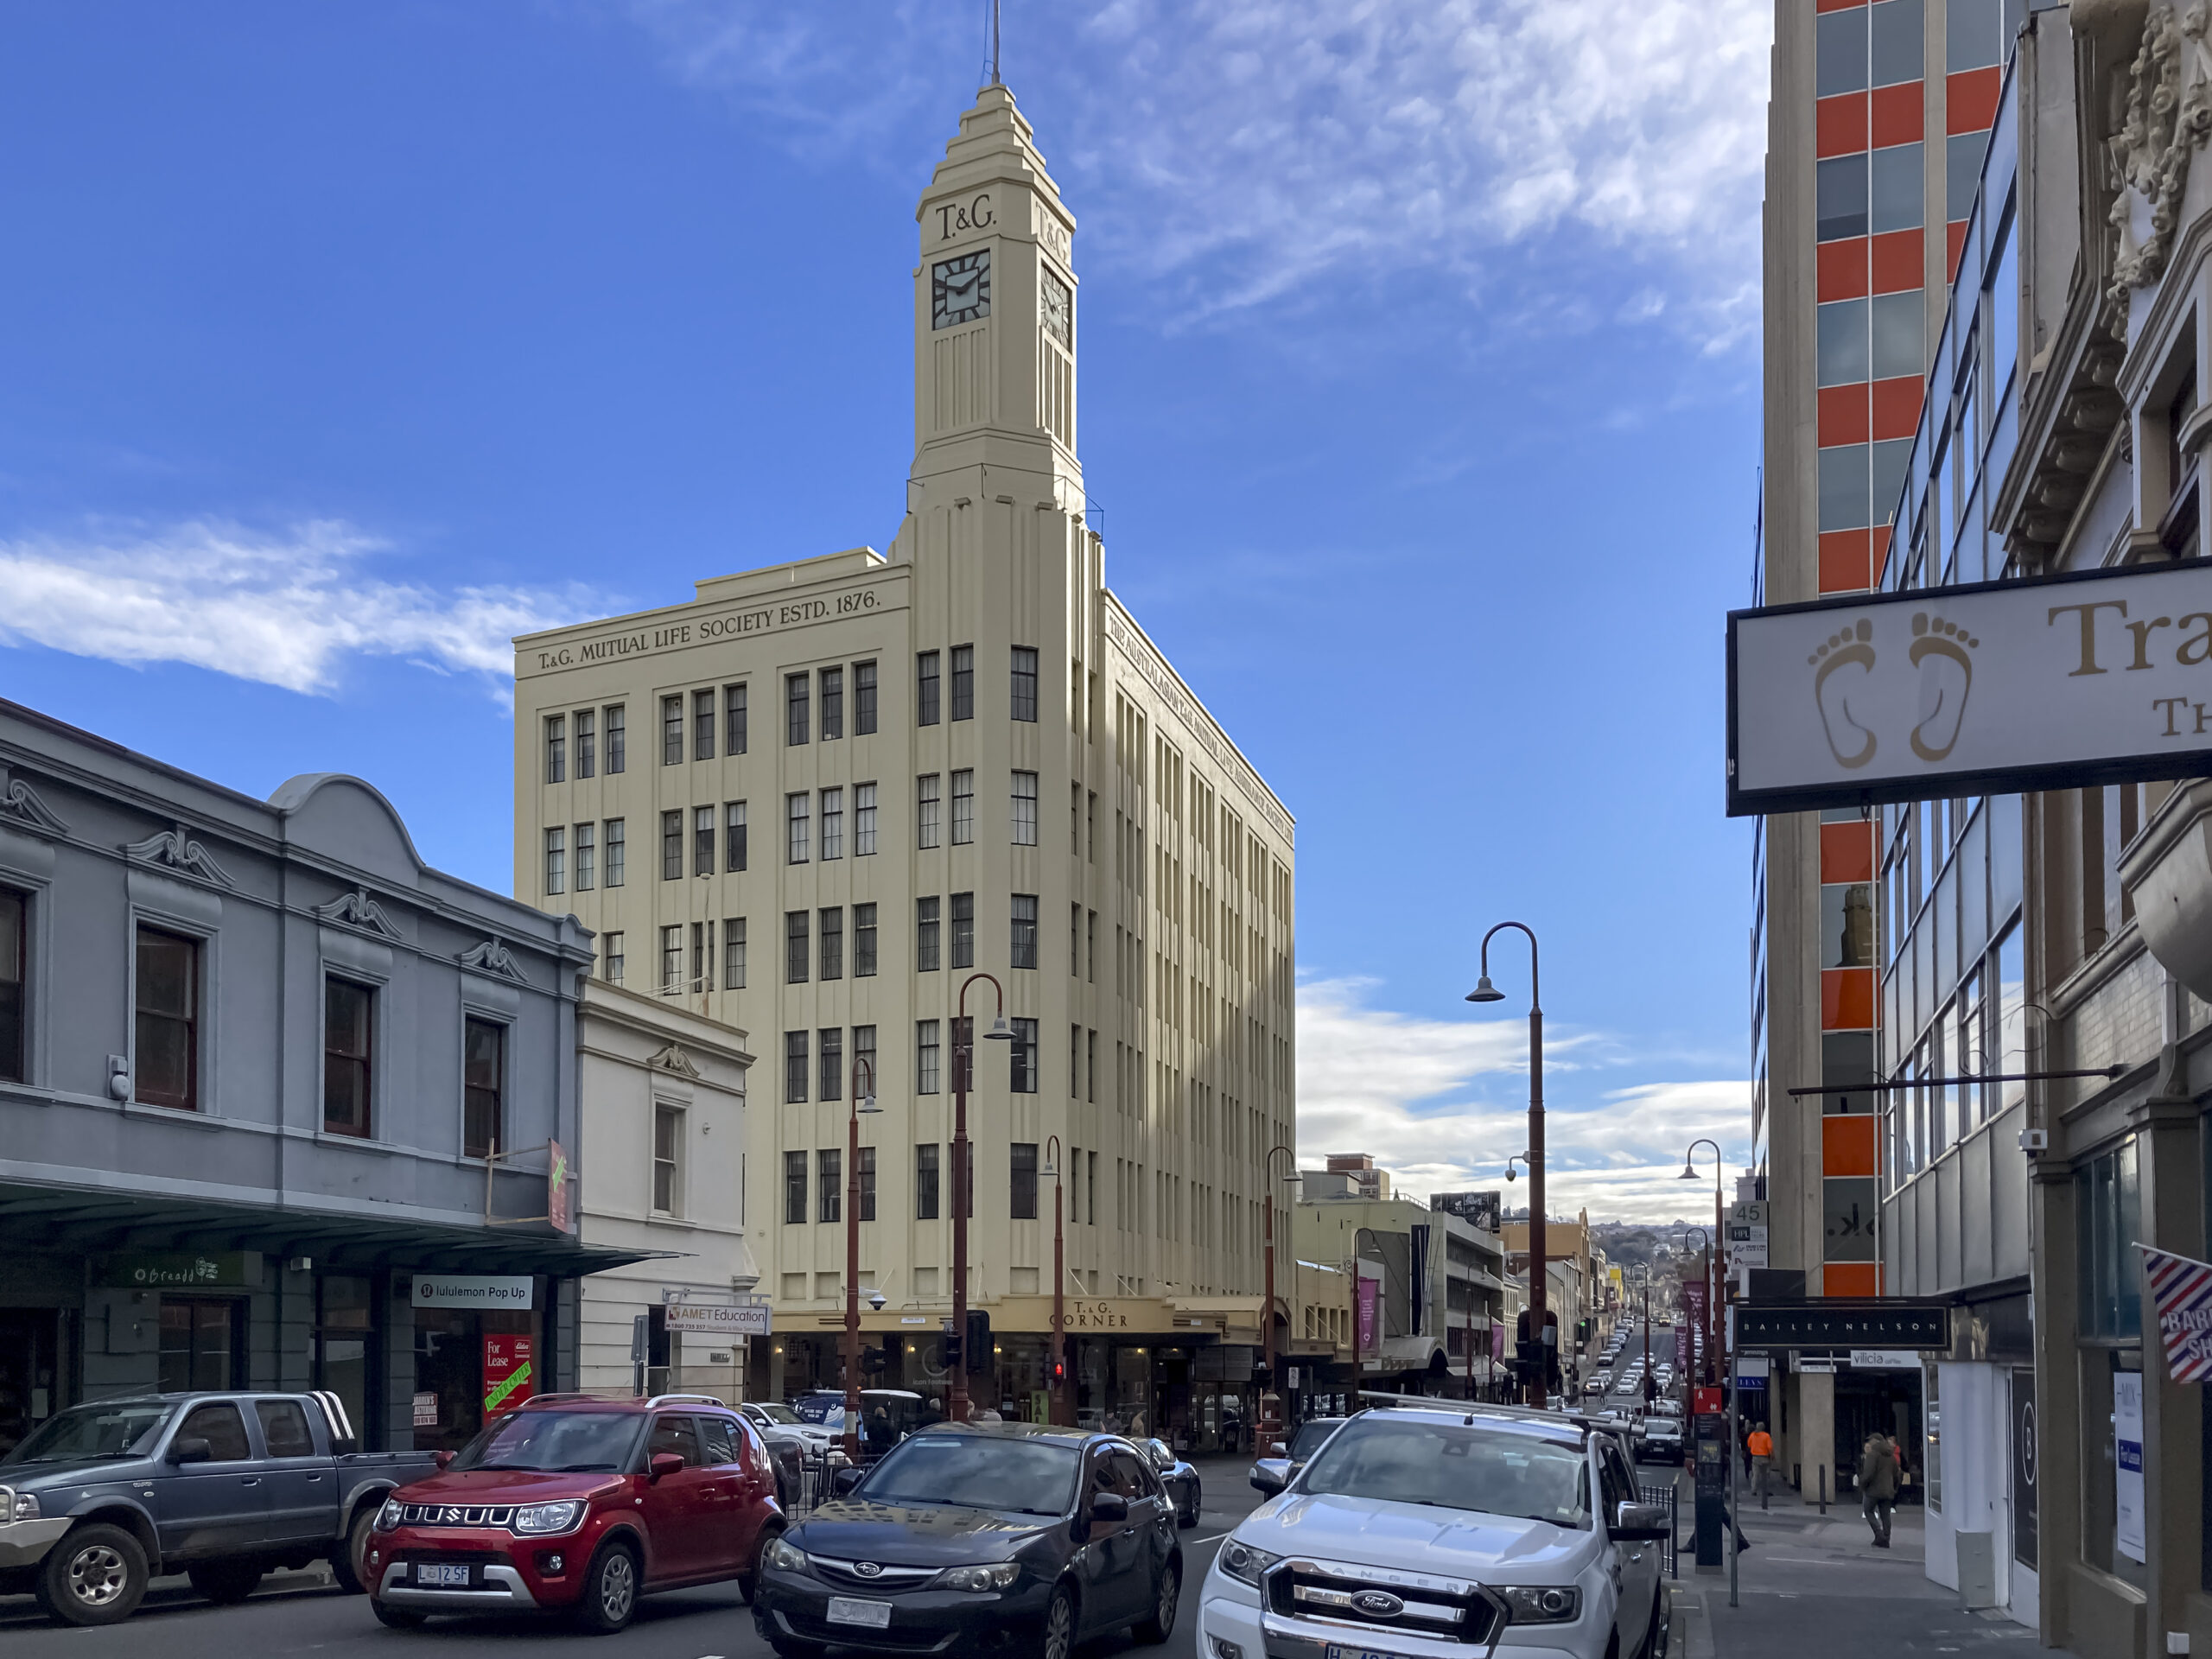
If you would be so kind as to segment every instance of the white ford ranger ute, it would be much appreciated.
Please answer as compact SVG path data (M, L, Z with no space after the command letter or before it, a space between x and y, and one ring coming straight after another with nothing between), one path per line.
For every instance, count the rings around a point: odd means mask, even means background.
M1660 1569L1668 1514L1639 1500L1632 1469L1614 1433L1566 1416L1475 1406L1447 1409L1393 1408L1364 1412L1347 1421L1280 1494L1262 1504L1223 1541L1203 1586L1198 1648L1202 1659L1664 1659L1670 1610Z

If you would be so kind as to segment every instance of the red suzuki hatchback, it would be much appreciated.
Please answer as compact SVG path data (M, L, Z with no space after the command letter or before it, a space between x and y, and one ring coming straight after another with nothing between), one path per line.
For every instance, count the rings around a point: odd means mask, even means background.
M398 1489L383 1506L366 1543L365 1577L378 1618L388 1626L415 1627L430 1615L567 1609L590 1630L612 1633L629 1624L639 1594L733 1579L750 1602L761 1551L783 1528L772 1462L757 1433L734 1409L708 1395L672 1395L638 1401L556 1395L537 1397L494 1421L434 1477Z

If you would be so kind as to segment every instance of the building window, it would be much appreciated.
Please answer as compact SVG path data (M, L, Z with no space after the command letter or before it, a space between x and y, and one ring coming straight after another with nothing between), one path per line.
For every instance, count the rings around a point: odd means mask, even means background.
M681 696L665 696L661 700L663 723L663 763L664 766L680 765L683 760L683 706Z
M876 663L869 661L854 664L855 730L856 735L874 734L878 729L878 681Z
M786 796L787 842L787 862L795 865L809 862L809 796L803 791Z
M831 667L820 670L820 736L825 741L842 739L843 735L843 673L842 668Z
M801 910L786 912L786 983L803 983L808 979L809 934L810 918L807 911Z
M578 710L574 716L575 747L575 775L581 780L594 777L596 768L595 717L592 710Z
M974 967L975 912L973 892L951 894L951 931L950 966L955 969Z
M371 1051L373 992L367 987L326 975L325 993L323 1092L323 1128L325 1132L365 1138L370 1133Z
M550 785L566 781L566 721L563 715L556 715L545 718L545 782Z
M858 1219L864 1224L876 1220L876 1149L872 1147L860 1147L857 1169L858 1183Z
M608 705L603 709L606 740L606 770L609 775L622 773L626 770L626 716L625 704Z
M1031 894L1014 894L1012 898L1010 966L1015 969L1036 969L1038 956L1038 897Z
M604 977L610 983L621 984L625 976L625 935L620 930L602 934L602 960Z
M843 1097L843 1039L842 1028L831 1027L818 1031L817 1099L826 1102L838 1101Z
M918 779L918 846L924 849L934 849L941 845L941 826L940 773L922 774Z
M941 1145L938 1143L920 1143L916 1146L916 1218L922 1220L938 1219L941 1213L940 1193L940 1173Z
M842 979L843 976L843 913L841 906L828 906L819 910L819 951L818 978L824 982Z
M877 906L874 902L854 906L854 953L853 976L856 978L875 976L878 971L877 943Z
M565 830L560 828L552 828L544 831L544 891L550 896L563 894L565 890Z
M618 817L605 822L605 887L608 888L620 887L626 884L626 821Z
M596 879L596 826L591 823L575 826L575 890L580 893L594 890Z
M971 769L962 769L952 772L952 810L951 841L954 845L971 843L974 838L974 774Z
M1010 1089L1014 1093L1037 1093L1039 1083L1038 1020L1017 1018L1011 1021L1014 1033L1010 1056Z
M726 870L732 872L747 870L748 852L747 802L739 801L726 804L724 836Z
M974 715L974 648L971 645L953 647L951 654L951 720L957 721L972 719Z
M503 1141L504 1051L505 1027L500 1023L471 1017L465 1020L464 1039L463 1116L464 1157L487 1158ZM619 954L610 955L611 978L619 982L621 959ZM620 934L610 936L618 952Z
M683 874L683 813L677 810L663 811L661 817L663 880L681 880Z
M936 1094L940 1092L940 1021L933 1019L917 1021L916 1034L917 1048L916 1092L919 1094Z
M801 746L809 742L810 701L810 676L804 672L786 675L786 746Z
M2142 1236L2137 1141L2132 1136L2075 1173L2077 1209L2077 1315L2081 1336L2093 1339L2134 1338L2141 1337L2141 1274L2133 1244Z
M1012 775L1011 810L1012 844L1034 846L1038 844L1038 776L1037 772L1016 770Z
M142 925L136 931L135 1097L142 1103L189 1110L197 1109L199 946L195 941Z
M694 808L694 874L701 877L711 875L715 871L715 812L710 805Z
M748 745L748 689L747 684L740 683L723 688L725 715L725 754L736 755L747 753Z
M1036 1219L1038 1215L1038 1144L1016 1142L1010 1145L1010 1217L1014 1219Z
M802 1150L785 1153L785 1222L788 1224L804 1224L807 1213L807 1154Z
M727 990L743 989L746 985L747 920L743 918L726 918L723 924L723 988Z
M690 958L687 989L702 992L711 988L711 962L713 951L713 937L712 924L709 922L692 922L690 925Z
M872 782L855 785L855 857L873 856L877 849L877 785Z
M1010 705L1012 720L1033 723L1038 718L1037 697L1039 655L1035 648L1013 647Z
M804 1030L785 1033L785 1099L786 1103L804 1103L808 1098L808 1034Z
M876 1082L876 1028L873 1024L853 1027L854 1073L861 1079L859 1089L863 1095L873 1096L877 1093Z
M679 925L671 925L659 928L659 988L663 993L673 993L679 985L681 972L681 929Z
M843 855L843 791L842 788L830 788L821 791L820 858L824 861L841 859Z
M931 895L916 900L916 972L931 972L938 970L940 964L940 899Z
M674 1215L678 1210L678 1158L683 1114L672 1108L658 1104L655 1109L652 1207L656 1214Z
M931 726L940 722L940 685L939 669L940 653L935 650L918 653L918 726Z
M694 691L693 697L694 759L702 761L715 759L715 693L711 689Z

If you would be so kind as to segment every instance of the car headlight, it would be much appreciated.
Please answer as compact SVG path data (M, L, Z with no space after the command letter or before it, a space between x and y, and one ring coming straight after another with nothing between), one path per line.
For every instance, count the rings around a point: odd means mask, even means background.
M1281 1557L1232 1539L1224 1548L1217 1558L1224 1575L1258 1588L1265 1573L1279 1560Z
M515 1512L512 1526L516 1534L527 1535L555 1534L569 1530L581 1520L586 1505L581 1501L571 1500L518 1507Z
M993 1564L949 1568L940 1573L934 1582L933 1587L945 1590L982 1593L1005 1590L1014 1583L1020 1573L1020 1564L1012 1560Z
M1580 1609L1580 1590L1569 1586L1499 1586L1497 1591L1510 1610L1511 1622L1516 1624L1570 1623L1579 1618Z
M15 1492L6 1487L0 1487L0 1521L23 1521L39 1519L41 1514L39 1498L35 1493Z
M387 1500L381 1509L374 1523L374 1530L389 1533L397 1529L401 1523L404 1506L395 1498Z
M767 1566L779 1571L796 1573L806 1573L808 1565L806 1554L779 1535L770 1542L763 1556Z

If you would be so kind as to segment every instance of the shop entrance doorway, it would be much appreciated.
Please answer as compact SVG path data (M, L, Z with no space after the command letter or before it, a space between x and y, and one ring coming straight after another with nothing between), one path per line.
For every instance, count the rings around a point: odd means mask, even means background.
M162 1392L226 1389L245 1386L246 1307L241 1299L164 1296L160 1306L158 1377Z
M51 1309L0 1310L0 1455L3 1455L58 1408L60 1402L58 1313Z

